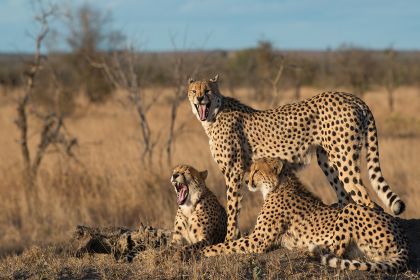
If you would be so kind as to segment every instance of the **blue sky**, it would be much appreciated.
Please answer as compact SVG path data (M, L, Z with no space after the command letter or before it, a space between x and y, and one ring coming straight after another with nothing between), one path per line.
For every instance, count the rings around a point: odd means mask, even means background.
M88 1L78 0L69 1L55 0L62 5L70 4L77 5L87 2L93 6L111 12L113 16L113 26L123 31L130 39L139 44L143 50L174 50L170 38L174 36L178 49L235 49L255 46L258 40L271 40L275 47L289 49L319 49L334 48L344 43L348 43L367 48L384 48L392 46L399 49L412 50L420 50L420 0L346 0L276 0L224 0L92 0ZM31 51L34 43L26 33L33 32L33 11L29 0L0 0L0 52Z

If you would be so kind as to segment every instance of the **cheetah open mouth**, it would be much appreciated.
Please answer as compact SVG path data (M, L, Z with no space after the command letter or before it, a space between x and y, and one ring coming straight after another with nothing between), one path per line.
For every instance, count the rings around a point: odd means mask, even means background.
M177 192L177 201L178 205L182 205L185 203L188 196L189 189L188 188L185 184L177 183L175 183L175 187Z
M209 114L210 102L206 104L195 104L196 109L198 113L200 120L200 121L204 121L208 119L207 118Z

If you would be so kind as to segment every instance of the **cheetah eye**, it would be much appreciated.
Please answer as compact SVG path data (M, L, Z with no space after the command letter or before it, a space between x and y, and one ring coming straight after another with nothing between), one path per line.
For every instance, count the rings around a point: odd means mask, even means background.
M196 90L192 90L192 93L196 93Z
M203 92L206 94L207 94L211 91L207 89Z

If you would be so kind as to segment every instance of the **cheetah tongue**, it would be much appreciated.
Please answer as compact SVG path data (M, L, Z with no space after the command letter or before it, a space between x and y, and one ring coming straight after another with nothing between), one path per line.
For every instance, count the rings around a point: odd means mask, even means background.
M180 205L184 204L188 195L188 187L184 185L183 184L178 192L177 197L177 201L178 205Z
M208 109L207 105L198 105L198 110L199 116L201 121L205 121L207 118L209 110Z

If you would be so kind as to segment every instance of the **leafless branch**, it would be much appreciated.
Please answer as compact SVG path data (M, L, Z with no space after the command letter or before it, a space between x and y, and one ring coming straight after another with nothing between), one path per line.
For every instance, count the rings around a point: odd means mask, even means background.
M60 88L55 71L51 71L53 84L56 91L55 110L51 113L44 115L38 112L33 108L28 108L29 103L34 91L35 82L38 74L43 67L43 63L47 57L42 55L41 50L42 45L49 31L49 19L56 14L56 6L50 5L46 10L39 0L39 14L35 16L35 20L40 26L40 32L34 37L35 43L35 47L33 59L29 64L25 72L26 81L23 96L17 100L17 118L15 122L20 132L20 137L19 142L24 165L24 170L28 191L32 192L34 189L34 183L40 165L49 145L56 144L67 145L67 149L70 154L72 148L78 141L74 138L68 141L68 137L61 132L63 125L63 117L58 108ZM35 116L42 121L42 126L40 134L40 139L33 160L31 154L28 143L28 117L31 115ZM33 204L30 201L29 205Z
M278 68L277 72L273 78L269 80L269 82L272 88L272 105L273 105L278 102L279 98L278 93L278 88L279 82L284 70L284 63L282 62Z
M154 149L156 146L156 142L153 138L146 112L151 108L154 103L149 103L146 107L144 99L144 92L140 89L139 78L135 68L138 61L138 55L133 48L128 48L123 51L112 53L110 59L106 60L103 56L100 62L96 61L89 57L86 58L91 66L103 70L107 78L114 86L114 87L123 89L128 95L127 96L129 100L134 106L137 113L142 139L143 148L142 153L142 159L151 163Z
M31 159L28 143L28 124L27 107L33 90L35 78L41 66L41 61L42 57L41 52L41 45L49 31L48 20L52 15L52 9L47 11L42 10L41 14L35 17L36 21L41 25L41 29L35 38L35 48L33 60L28 66L28 68L25 72L26 80L26 84L22 98L18 101L17 108L17 118L15 122L20 131L20 141L21 151L24 163L24 168L26 171L27 178L32 184Z
M168 166L172 166L173 145L176 138L175 132L175 128L178 132L184 128L182 127L175 127L177 118L178 109L181 103L185 98L186 88L187 72L191 76L195 76L205 64L211 53L209 53L202 57L201 60L196 63L194 69L191 71L187 71L186 66L185 58L185 54L187 51L183 52L179 52L176 43L176 39L174 35L170 33L170 38L173 48L175 52L174 57L172 64L172 75L174 83L171 98L171 103L170 120L168 130L168 136L166 142L166 158ZM187 41L187 32L184 33L183 47L185 50ZM204 41L207 42L208 38Z

